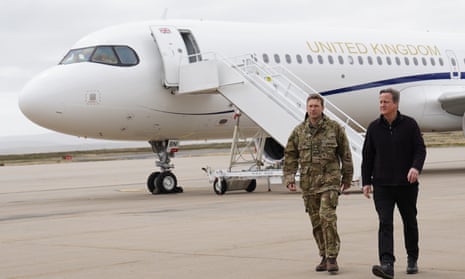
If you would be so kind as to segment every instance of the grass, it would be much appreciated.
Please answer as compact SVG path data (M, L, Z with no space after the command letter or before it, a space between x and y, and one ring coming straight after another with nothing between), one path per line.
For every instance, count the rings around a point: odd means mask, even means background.
M465 146L465 137L463 132L461 131L457 131L453 132L432 132L424 133L424 137L425 143L427 147L436 147L459 146Z
M149 154L152 155L153 153L151 148L148 145L147 147L137 148L128 148L106 149L95 150L77 151L51 152L47 153L14 154L8 155L0 155L0 166L13 165L36 164L57 163L61 163L81 161L100 161L120 159L137 155ZM183 151L205 149L222 149L230 147L230 143L212 143L210 144L202 144L184 145L180 148Z
M99 161L119 159L140 154L153 154L151 149L149 146L144 148L107 149L82 151L74 151L43 153L22 154L8 155L0 155L0 166L13 165L35 164L56 163L61 163L81 161ZM430 132L424 133L424 139L427 147L465 146L465 138L462 131L455 132ZM210 144L204 144L182 145L180 150L185 151L197 149L226 149L230 148L230 143L212 143Z

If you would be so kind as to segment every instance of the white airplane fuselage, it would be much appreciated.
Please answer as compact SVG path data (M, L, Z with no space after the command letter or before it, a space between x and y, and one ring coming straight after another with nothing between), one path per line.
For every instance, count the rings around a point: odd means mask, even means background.
M136 65L124 66L90 62L70 63L57 65L40 74L28 83L20 95L19 104L22 111L32 121L44 127L67 134L92 138L145 141L171 139L188 140L230 138L235 124L233 119L234 107L220 94L174 94L173 88L167 88L164 83L166 66L161 56L188 56L184 49L173 46L173 54L165 53L157 44L152 32L170 32L175 29L191 33L201 53L217 53L227 57L249 54L271 66L279 64L284 66L365 127L379 115L378 93L381 88L392 87L401 92L400 112L415 117L423 131L445 131L462 129L464 118L465 74L460 71L465 68L465 40L460 35L420 34L391 32L324 30L318 26L297 24L254 24L196 21L153 21L114 26L88 35L76 43L72 49L102 46L129 46L137 55L138 61ZM256 125L250 119L244 118L241 123L243 131L255 131ZM458 99L455 106L441 102L445 97ZM173 27L170 31L165 31L164 26Z

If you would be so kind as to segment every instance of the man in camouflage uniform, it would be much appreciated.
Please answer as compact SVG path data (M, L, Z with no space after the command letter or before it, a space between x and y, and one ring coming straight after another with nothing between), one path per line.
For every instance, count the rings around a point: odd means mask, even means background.
M316 266L316 271L327 271L333 273L338 271L337 258L340 246L340 241L337 231L337 219L336 210L339 194L350 187L353 174L353 168L350 147L344 130L340 125L323 114L324 101L319 94L311 94L307 100L307 113L305 121L297 126L290 135L285 151L285 156L283 169L285 186L291 191L296 191L295 176L300 164L300 186L303 196L305 208L309 215L312 224L314 238L319 249L319 253L322 258L321 263Z

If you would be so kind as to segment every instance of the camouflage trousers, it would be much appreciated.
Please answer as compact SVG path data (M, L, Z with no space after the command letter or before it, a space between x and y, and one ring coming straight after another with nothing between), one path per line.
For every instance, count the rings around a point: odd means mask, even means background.
M338 204L338 191L326 191L321 193L308 194L304 194L303 197L306 210L308 212L313 229L313 235L319 249L320 256L324 257L336 258L338 255L340 247L340 241L337 229L337 221L336 208Z

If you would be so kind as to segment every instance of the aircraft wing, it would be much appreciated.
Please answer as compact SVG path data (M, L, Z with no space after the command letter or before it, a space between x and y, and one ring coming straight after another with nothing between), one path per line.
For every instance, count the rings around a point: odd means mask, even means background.
M441 104L442 108L449 113L459 116L463 116L465 112L465 91L455 91L453 92L446 92L441 95L438 100Z

